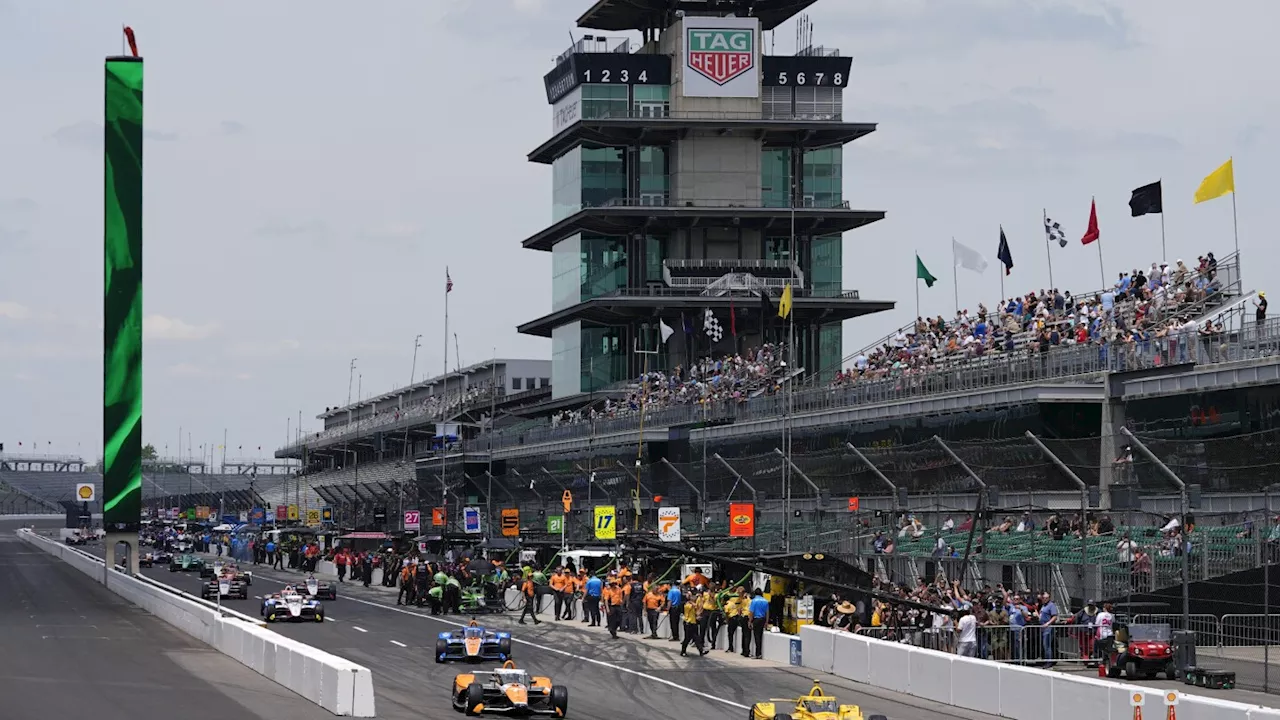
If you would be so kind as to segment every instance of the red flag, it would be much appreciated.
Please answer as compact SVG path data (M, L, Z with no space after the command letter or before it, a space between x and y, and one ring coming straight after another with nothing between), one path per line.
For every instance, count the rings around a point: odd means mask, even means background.
M126 26L123 29L125 36L133 57L139 57L138 47L137 46L135 33L131 27Z
M1087 245L1100 239L1100 233L1096 210L1096 199L1091 202L1091 210L1087 230L1081 240L1082 244Z
M736 331L736 311L733 304L731 299L730 308L730 313L731 335L736 339L737 334Z

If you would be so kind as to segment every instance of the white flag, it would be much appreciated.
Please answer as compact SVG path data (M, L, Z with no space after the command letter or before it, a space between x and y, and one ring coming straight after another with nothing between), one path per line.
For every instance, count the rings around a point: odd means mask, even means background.
M959 243L953 239L953 248L954 264L979 273L983 273L989 264L978 251Z
M662 341L665 344L674 333L673 329L660 319L660 330Z

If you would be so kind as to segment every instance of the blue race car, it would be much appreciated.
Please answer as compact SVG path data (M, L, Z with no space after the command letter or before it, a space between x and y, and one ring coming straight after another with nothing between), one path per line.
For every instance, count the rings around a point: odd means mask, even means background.
M449 632L440 632L436 641L435 657L436 663L444 663L451 660L469 662L493 661L504 662L512 658L512 642L510 633L488 630L478 625L473 619L467 627Z
M279 595L267 595L263 601L261 613L268 623L283 621L294 622L303 621L324 622L324 611L321 603L317 600L303 596L291 587L286 587Z

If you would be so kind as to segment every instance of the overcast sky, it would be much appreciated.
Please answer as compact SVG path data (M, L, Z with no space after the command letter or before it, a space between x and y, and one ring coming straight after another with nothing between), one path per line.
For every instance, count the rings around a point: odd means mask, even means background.
M120 51L122 23L132 24L147 62L145 440L175 454L181 427L198 444L220 444L226 427L232 455L267 455L286 440L286 419L317 428L316 412L346 400L349 361L356 356L365 396L408 383L415 335L424 335L417 373L441 371L444 337L441 301L446 263L455 282L450 311L463 365L498 356L549 358L549 341L518 335L514 326L550 311L550 254L521 250L519 241L551 221L550 169L523 160L551 131L541 76L565 47L587 0L422 0L200 3L105 0L0 0L0 88L0 442L97 458L101 447L102 57ZM1169 260L1233 250L1230 198L1193 206L1190 198L1202 176L1235 155L1246 284L1266 290L1265 275L1276 268L1274 189L1280 97L1266 68L1280 67L1275 0L1233 0L1209 4L1187 0L824 0L811 10L816 42L855 58L845 117L880 123L879 131L845 151L845 196L854 207L887 210L887 220L845 236L844 284L872 298L898 301L897 311L846 323L846 354L873 341L914 316L914 248L941 282L920 294L923 313L952 313L951 237L982 251L992 264L983 276L960 270L960 304L993 303L1001 294L995 251L1002 222L1016 259L1007 294L1048 285L1041 208L1064 225L1072 245L1052 251L1056 285L1082 293L1100 285L1097 252L1078 243L1096 194L1107 276L1161 258L1159 217L1128 218L1128 193L1135 186L1164 178ZM795 51L791 24L777 31L774 53Z

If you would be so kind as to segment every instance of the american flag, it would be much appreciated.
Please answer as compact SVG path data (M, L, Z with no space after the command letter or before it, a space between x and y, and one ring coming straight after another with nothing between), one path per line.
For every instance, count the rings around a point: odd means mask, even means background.
M446 269L446 293L452 292L453 287L453 283L448 269Z

